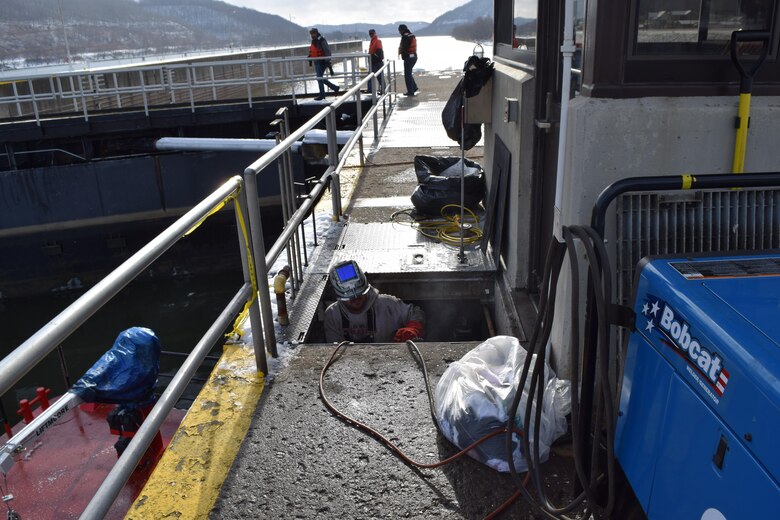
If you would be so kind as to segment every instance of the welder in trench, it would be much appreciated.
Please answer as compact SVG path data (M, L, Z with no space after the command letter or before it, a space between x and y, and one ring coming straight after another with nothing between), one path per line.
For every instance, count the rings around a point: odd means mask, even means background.
M383 294L369 284L365 275L355 261L349 260L337 264L330 269L329 278L338 300L325 310L325 337L327 342L351 341L358 343L375 343L402 342L413 339L421 339L424 333L424 313L421 308L391 295Z

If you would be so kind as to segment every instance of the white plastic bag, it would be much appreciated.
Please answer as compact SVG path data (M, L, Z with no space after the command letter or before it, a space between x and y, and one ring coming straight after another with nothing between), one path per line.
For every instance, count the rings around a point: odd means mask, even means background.
M488 339L447 368L437 385L435 395L435 412L441 430L448 439L462 449L487 434L505 426L527 354L517 338L506 336L497 336ZM566 417L570 410L570 383L556 378L551 368L545 365L545 385L540 426L540 458L542 462L548 459L550 445L567 430ZM505 435L497 435L469 452L470 456L496 470L502 472L509 472L506 456ZM515 433L513 453L514 465L518 472L526 472L528 465L521 451L522 443ZM532 371L527 378L516 417L516 427L525 431L522 423L531 381ZM527 434L533 445L535 433L532 428Z

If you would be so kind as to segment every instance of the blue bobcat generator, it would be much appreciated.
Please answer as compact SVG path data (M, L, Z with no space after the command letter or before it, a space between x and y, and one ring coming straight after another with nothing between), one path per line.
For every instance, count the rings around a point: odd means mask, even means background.
M615 442L615 454L646 516L651 519L735 520L780 518L780 254L768 255L667 258L649 258L640 263L636 283L636 327L628 344L621 390Z

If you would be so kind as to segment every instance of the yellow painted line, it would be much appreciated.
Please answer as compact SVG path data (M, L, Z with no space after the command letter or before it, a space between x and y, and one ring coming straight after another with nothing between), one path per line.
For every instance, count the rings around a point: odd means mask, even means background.
M250 345L226 345L219 362L212 372L208 381L187 413L151 477L126 515L124 520L175 518L179 520L194 519L207 519L249 427L252 416L264 387L263 375L256 372L254 354Z

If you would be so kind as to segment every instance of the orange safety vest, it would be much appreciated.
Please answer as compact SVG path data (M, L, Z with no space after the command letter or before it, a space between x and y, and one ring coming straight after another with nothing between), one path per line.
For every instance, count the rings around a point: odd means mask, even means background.
M401 44L399 47L399 53L404 60L412 55L416 55L416 37L411 33L407 33L402 35L401 40Z
M319 46L313 41L310 46L309 57L321 57L326 55L323 51L320 46Z
M410 54L416 54L416 37L412 34L410 38L409 44L407 52Z

